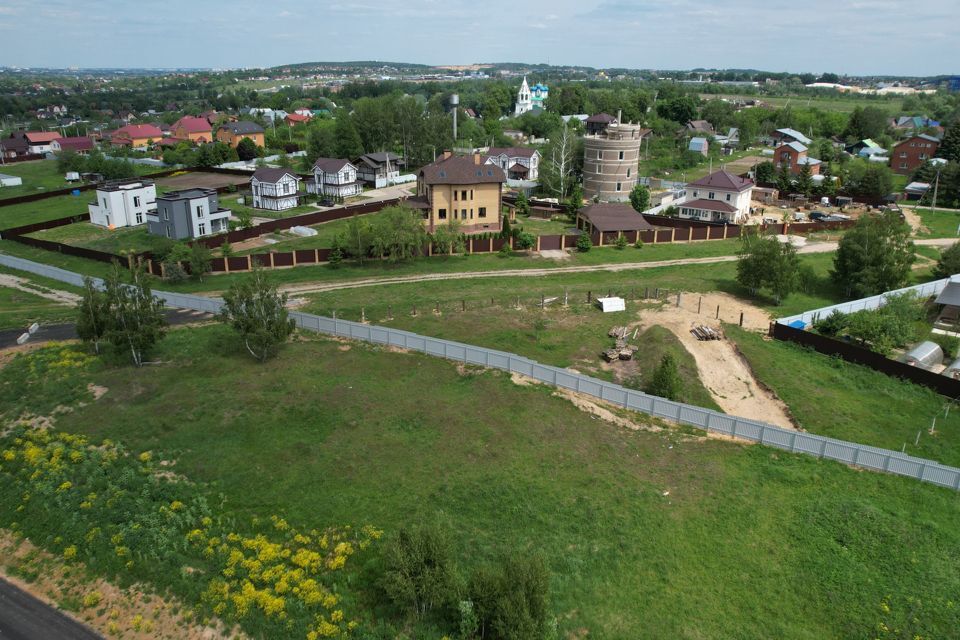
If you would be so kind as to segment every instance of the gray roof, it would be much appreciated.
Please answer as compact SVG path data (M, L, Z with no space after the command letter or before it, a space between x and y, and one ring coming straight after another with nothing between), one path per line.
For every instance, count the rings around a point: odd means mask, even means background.
M254 172L252 177L260 182L273 183L280 181L283 177L288 175L291 176L297 180L301 179L293 170L285 168L271 168L266 167L258 169Z
M216 190L207 188L190 188L184 190L168 192L157 197L157 200L175 200L192 199L202 197L216 196Z
M960 282L950 281L938 296L935 301L938 304L943 304L953 306L960 306Z
M792 141L788 143L785 143L781 146L787 146L793 149L799 153L802 153L808 151L808 147L801 143L796 141Z
M688 150L695 151L701 151L706 148L708 143L706 139L701 137L695 137L690 140Z
M791 128L783 128L775 130L782 135L791 137L798 141L808 145L812 142L809 138L805 136L801 133Z
M313 166L319 169L325 173L337 173L343 169L347 165L354 166L348 160L333 158L318 158L315 162Z
M264 129L259 125L253 122L247 121L238 121L240 122L228 123L221 125L220 129L227 129L236 135L243 134L247 134L264 133Z
M373 166L384 164L388 162L395 163L398 161L402 161L402 158L396 154L391 152L375 152L362 155L359 160Z

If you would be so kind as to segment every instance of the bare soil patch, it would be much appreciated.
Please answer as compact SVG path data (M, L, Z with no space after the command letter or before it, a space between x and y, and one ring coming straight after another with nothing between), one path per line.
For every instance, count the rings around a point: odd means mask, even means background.
M748 364L729 340L698 341L691 333L693 326L702 324L722 331L720 322L716 317L716 308L720 308L720 320L737 323L741 312L744 318L743 326L748 329L766 331L771 317L764 311L726 294L714 293L701 296L697 294L681 295L680 307L674 300L657 309L646 309L639 312L639 325L644 328L658 324L672 331L695 359L701 381L716 402L725 413L766 422L789 429L797 428L790 415L788 407L768 389L758 382Z
M232 185L247 185L250 181L250 176L218 174L214 173L196 172L156 179L156 183L161 186L179 190L193 188L206 188L217 189Z

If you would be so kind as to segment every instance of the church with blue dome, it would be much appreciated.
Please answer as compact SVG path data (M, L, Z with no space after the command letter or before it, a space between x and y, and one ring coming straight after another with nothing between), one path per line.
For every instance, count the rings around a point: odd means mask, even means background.
M544 102L548 96L549 88L544 84L537 83L530 87L525 76L518 93L514 116L518 116L530 111L534 111L538 112L544 110Z

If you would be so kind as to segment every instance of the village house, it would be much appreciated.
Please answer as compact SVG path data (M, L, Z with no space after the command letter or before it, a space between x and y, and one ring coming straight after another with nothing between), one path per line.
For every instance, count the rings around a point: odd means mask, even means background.
M52 131L27 131L25 132L16 132L13 135L21 136L27 143L27 148L26 153L29 155L51 153L51 143L62 135L58 132Z
M92 138L88 136L77 136L75 137L61 137L54 140L51 144L51 151L55 153L61 153L65 151L71 151L82 155L86 155L93 149L94 145Z
M294 112L289 114L284 118L284 122L291 127L308 123L312 118L312 114L303 114Z
M173 137L196 143L205 143L213 141L212 127L206 118L190 116L183 116L171 126L171 133Z
M684 202L679 205L679 217L709 222L720 222L738 224L749 217L754 182L722 170L687 184L687 193L690 200Z
M111 144L115 146L128 146L132 148L143 148L160 141L163 137L163 133L160 128L150 124L125 125L112 133L110 139Z
M245 138L253 141L256 146L261 147L265 146L264 130L261 126L253 122L247 121L238 121L240 122L227 123L220 126L217 130L216 137L217 141L225 143L234 148Z
M437 161L422 168L417 177L417 196L407 199L407 205L422 211L424 223L429 233L433 233L438 227L449 224L454 220L459 221L463 233L499 232L501 228L500 214L502 190L506 177L500 166L484 163L480 153L467 156L455 156L446 151Z
M918 134L897 143L893 148L890 163L891 169L896 173L904 175L912 174L915 170L929 160L933 158L939 148L940 140L933 136L926 134Z
M489 148L487 154L486 163L496 165L503 169L508 179L520 181L526 180L531 181L538 181L539 165L541 158L539 151L533 148L517 147L508 147L506 148Z
M193 188L180 191L169 192L156 198L156 208L152 211L147 212L148 232L152 234L177 240L198 238L228 231L231 211L220 208L218 195L215 190L204 188Z
M347 160L331 158L320 158L313 164L313 180L307 182L307 192L319 195L345 198L361 194L363 190L363 183L358 180L358 171L356 166Z
M281 211L297 207L299 188L301 178L289 169L264 167L256 170L251 179L251 189L254 208L264 209L274 211Z
M688 151L707 156L709 151L709 143L707 139L703 137L693 137L689 142L688 147Z
M401 157L391 152L377 152L362 155L354 164L357 168L359 179L376 188L381 188L387 186L399 177L403 161Z
M808 147L798 142L794 141L780 145L775 150L775 165L778 169L783 168L787 169L792 175L797 175L801 172L801 168L806 165L810 168L811 175L819 175L821 162L819 159L808 157Z
M807 146L811 144L812 140L796 130L789 128L782 128L776 130L772 135L774 146L785 143L794 142L798 142Z
M702 134L706 136L712 136L716 133L713 126L711 125L709 121L703 120L692 120L687 122L686 127L686 132L691 133Z
M29 144L25 137L16 133L10 133L10 136L0 141L0 149L4 159L12 159L29 155Z
M96 201L88 203L88 210L92 224L111 229L141 225L145 223L147 215L156 209L156 187L152 181L136 179L107 182L98 186L96 190Z

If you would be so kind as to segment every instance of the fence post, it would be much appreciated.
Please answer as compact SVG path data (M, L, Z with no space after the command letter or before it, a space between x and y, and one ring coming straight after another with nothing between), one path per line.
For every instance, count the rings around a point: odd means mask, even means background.
M798 434L795 433L791 434L790 449L791 452L795 452L795 444L797 436L797 435Z
M737 418L735 417L733 419L732 432L732 436L736 438L737 432L737 426L739 422Z
M824 457L827 440L825 439L823 440L822 441L819 456L821 459Z
M924 474L927 464L924 460L924 462L921 462L920 470L918 476L917 474L917 479L921 480L922 482Z

